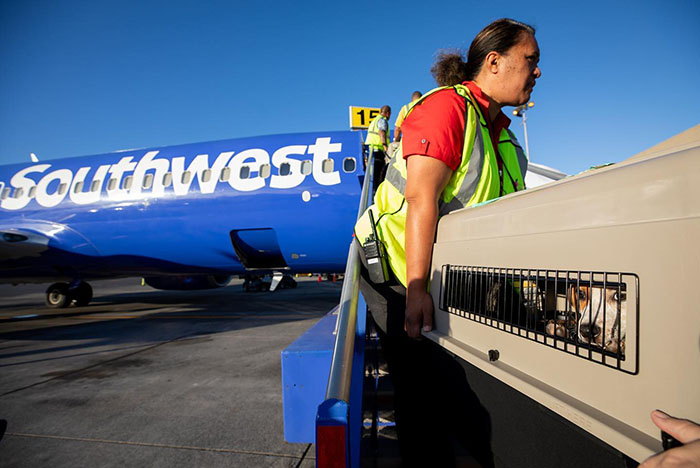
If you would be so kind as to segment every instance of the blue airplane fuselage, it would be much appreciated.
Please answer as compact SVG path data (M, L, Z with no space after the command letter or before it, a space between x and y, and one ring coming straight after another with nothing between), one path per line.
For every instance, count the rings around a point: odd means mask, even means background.
M362 135L348 131L265 136L174 146L122 151L100 155L0 166L0 281L27 282L133 276L208 274L241 274L252 271L343 272L360 195L362 175Z

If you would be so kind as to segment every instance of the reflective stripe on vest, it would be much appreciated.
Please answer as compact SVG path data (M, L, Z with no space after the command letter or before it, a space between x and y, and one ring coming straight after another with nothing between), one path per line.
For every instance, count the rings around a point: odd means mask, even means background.
M438 202L440 217L454 210L500 197L501 189L501 179L499 175L497 159L488 128L480 109L475 103L468 89L463 84L452 87L439 88L427 93L409 109L408 114L424 99L433 93L442 89L452 88L466 100L465 136L461 163L452 175ZM377 226L378 235L386 247L392 269L401 283L406 285L405 249L404 251L406 206L404 197L406 186L406 164L400 146L393 156L388 166L385 180L379 187L375 196L375 204L371 206ZM498 149L503 161L503 193L508 194L525 188L524 180L527 168L527 160L514 134L505 128L498 139ZM371 231L368 216L366 212L358 221L355 228L356 238L362 243Z
M526 155L522 147L519 143L514 133L511 130L507 129L506 130L510 139L499 139L499 149L502 143L511 143L514 147L517 156L518 162L520 169L525 168L525 171L523 173L523 181L525 178L526 171L528 164L528 160Z
M381 137L377 128L380 119L388 120L380 113L375 119L373 119L368 128L367 138L366 136L365 144L376 148L385 149L385 141L382 141ZM388 131L388 121L387 122L387 133Z
M457 192L443 193L439 201L439 215L442 216L457 209L494 198L500 195L501 178L503 178L503 189L505 194L524 189L524 181L527 165L527 159L515 136L510 130L504 129L498 143L499 149L504 163L503 174L498 177L498 193L494 194L492 190L486 190L489 194L480 194L479 199L473 199L480 184L486 182L482 179L484 166L484 142L487 138L489 142L489 148L492 147L489 133L479 109L473 102L470 94L466 95L456 90L461 95L465 97L467 109L467 119L469 119L469 105L475 110L482 131L475 131L470 150L466 133L470 130L465 127L465 143L463 149L462 161L452 178L463 170L466 162L466 173L461 181L454 181L447 186L458 187ZM387 169L386 178L401 194L405 194L406 179L405 162L402 155L402 151L397 151L392 158ZM514 151L516 158L507 157ZM511 187L507 188L506 179L510 183ZM495 152L491 157L495 160Z

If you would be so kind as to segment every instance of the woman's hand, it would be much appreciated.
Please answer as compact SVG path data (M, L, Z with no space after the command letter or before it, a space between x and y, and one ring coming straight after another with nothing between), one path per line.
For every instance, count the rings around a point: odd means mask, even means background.
M651 418L655 425L665 432L669 434L685 445L667 450L649 458L639 466L640 468L673 467L682 467L693 468L700 467L700 426L690 421L672 417L660 411L656 410L651 413Z
M433 301L431 296L425 291L416 290L407 295L406 311L404 328L410 338L421 338L421 332L427 332L432 330L433 320Z
M405 330L410 338L421 338L421 330L428 331L432 329L433 307L432 297L427 293L427 283L438 216L438 200L452 174L452 170L442 161L424 155L411 155L407 161L407 180L405 197L407 202L406 236L405 240L407 281Z

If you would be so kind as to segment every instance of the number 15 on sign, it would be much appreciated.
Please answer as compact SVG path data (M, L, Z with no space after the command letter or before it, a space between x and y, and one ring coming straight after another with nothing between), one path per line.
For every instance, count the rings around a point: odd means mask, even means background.
M349 113L350 129L367 129L372 120L380 113L380 108L371 108L365 107L349 106Z

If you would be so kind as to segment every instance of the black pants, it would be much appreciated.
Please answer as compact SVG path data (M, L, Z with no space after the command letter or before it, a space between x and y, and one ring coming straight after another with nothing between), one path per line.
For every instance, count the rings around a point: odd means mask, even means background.
M363 252L360 248L362 264L360 287L375 323L394 389L394 406L402 466L447 467L457 466L458 457L471 456L483 467L492 467L494 463L490 447L490 417L468 384L464 370L454 357L429 339L415 340L409 338L404 330L406 290L393 275L388 283L377 285L370 281Z
M375 149L373 153L374 161L373 182L372 193L375 193L380 183L384 180L386 172L386 160L385 162L386 155L384 151L378 150ZM365 171L367 170L366 165L367 160L365 158L363 161L363 167Z

